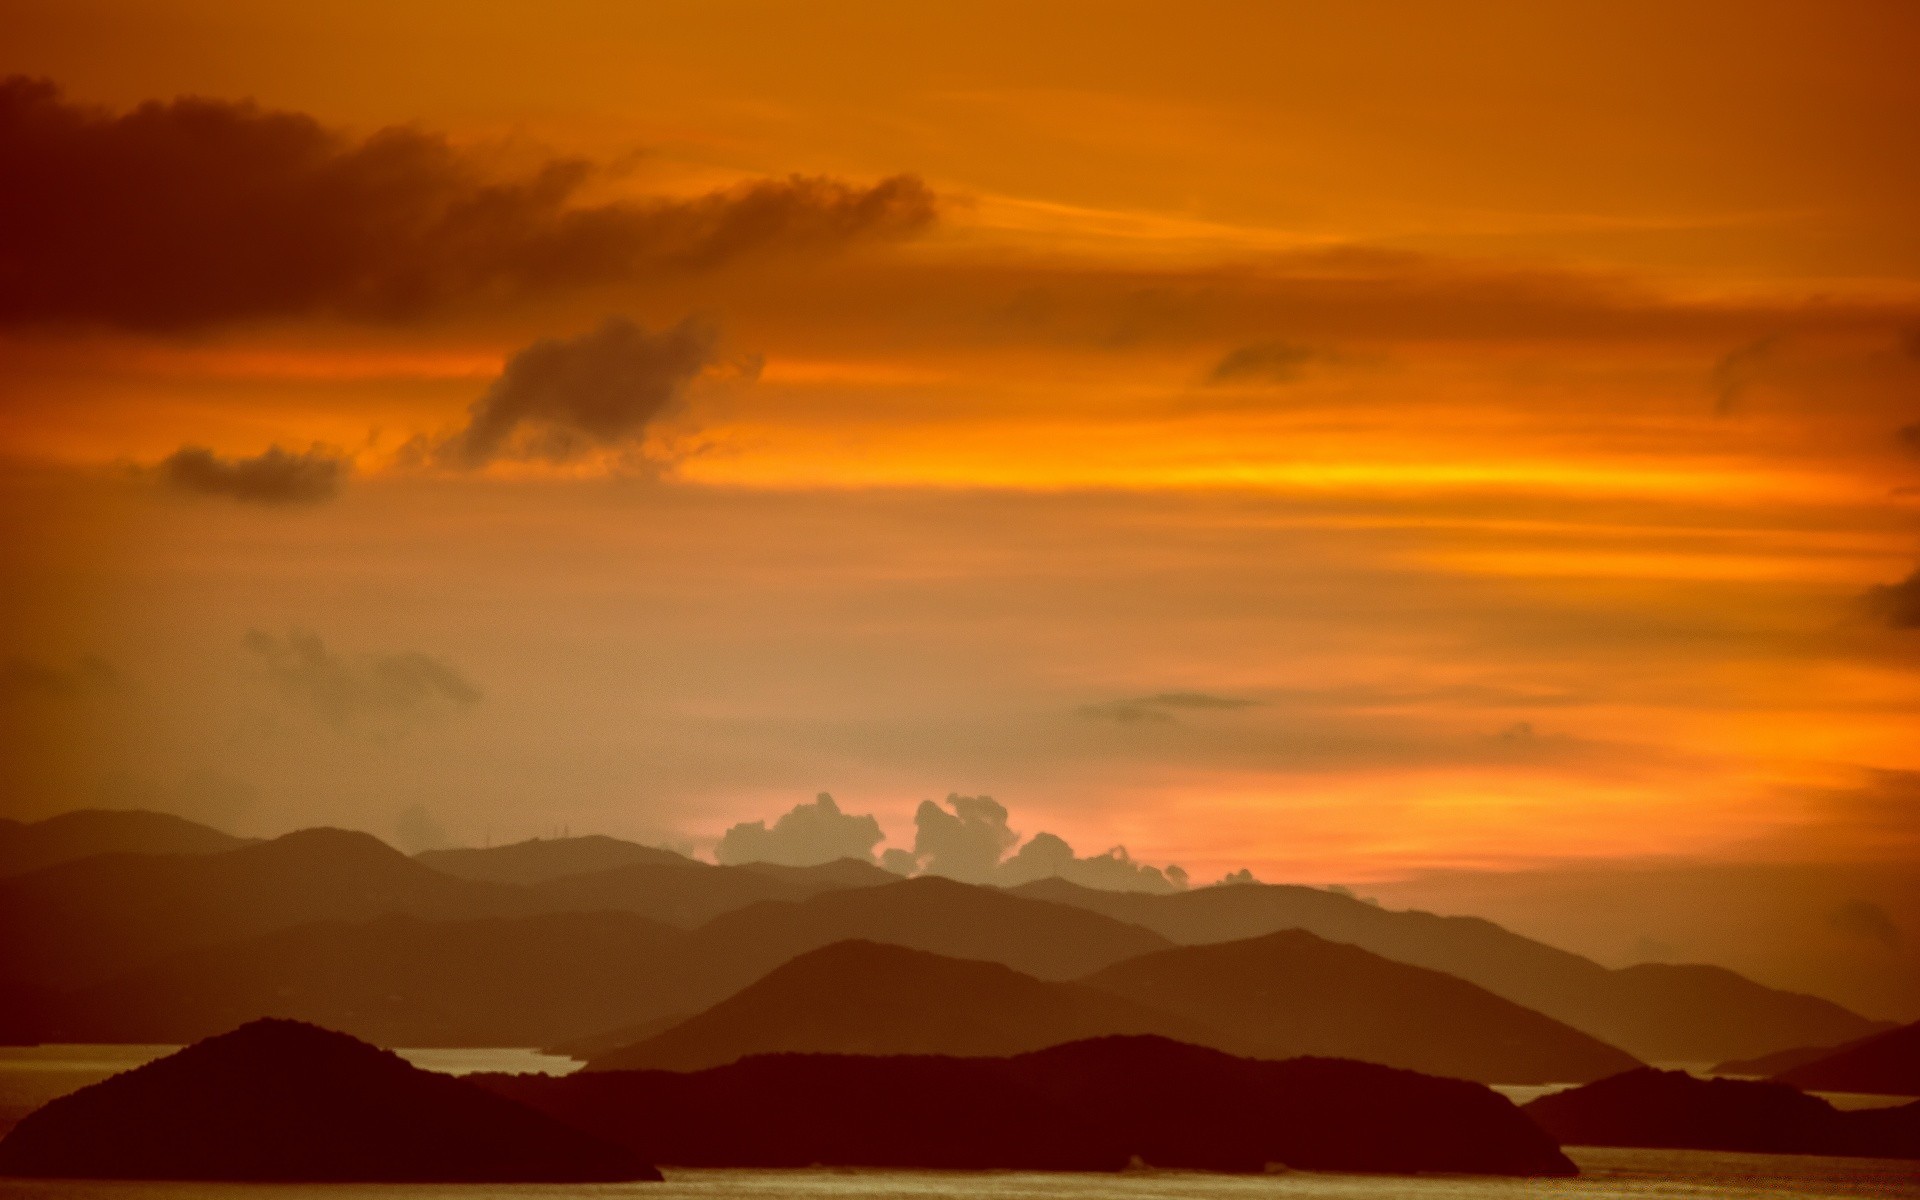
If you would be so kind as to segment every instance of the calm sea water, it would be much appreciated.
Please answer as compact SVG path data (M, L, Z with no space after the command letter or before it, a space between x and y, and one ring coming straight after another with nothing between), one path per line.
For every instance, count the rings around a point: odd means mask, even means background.
M810 1170L796 1171L669 1170L665 1184L534 1186L238 1185L0 1180L0 1198L26 1200L563 1200L569 1198L640 1197L646 1200L1159 1200L1548 1200L1561 1197L1595 1200L1920 1197L1920 1163L1700 1152L1575 1148L1569 1151L1584 1173L1574 1180L1508 1180L1455 1177L1382 1177L1301 1172L1257 1177L1148 1172L1117 1175ZM0 1047L0 1130L49 1099L172 1051L174 1046L74 1046ZM458 1073L485 1071L564 1073L578 1068L574 1061L518 1049L431 1049L399 1051L421 1067Z
M1252 1176L1143 1172L1118 1175L861 1171L668 1171L666 1183L582 1186L379 1186L234 1185L0 1181L0 1195L19 1200L558 1200L629 1197L639 1200L1169 1200L1600 1200L1758 1200L1762 1198L1920 1197L1920 1172L1913 1163L1772 1156L1586 1149L1571 1152L1586 1174L1573 1180L1503 1180L1457 1177L1389 1177L1304 1173Z

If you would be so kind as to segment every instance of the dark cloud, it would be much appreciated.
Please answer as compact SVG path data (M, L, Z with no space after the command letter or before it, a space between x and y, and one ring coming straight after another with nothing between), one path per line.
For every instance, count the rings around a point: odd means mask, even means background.
M254 457L224 458L203 447L184 446L159 464L160 475L170 487L185 492L265 505L292 505L321 503L336 496L352 465L349 459L318 444L304 453L294 453L274 446Z
M94 655L83 655L70 664L54 663L23 655L13 655L0 661L0 695L49 699L65 699L120 690L125 685L120 672L107 661Z
M700 372L717 363L717 335L711 326L692 318L655 333L622 317L611 317L597 329L573 338L543 338L515 354L481 399L472 406L468 426L436 448L434 458L446 465L473 469L501 457L536 458L560 463L589 451L635 441L654 419L671 410Z
M1844 903L1829 914L1828 921L1831 927L1844 933L1876 942L1890 950L1900 950L1904 939L1897 925L1884 907L1866 900L1854 899Z
M294 629L281 638L255 629L246 635L245 646L263 661L265 677L291 702L308 709L338 731L361 729L376 733L395 733L407 722L439 709L466 707L478 702L483 694L452 665L438 658L414 652L348 658L329 651L318 635Z
M1897 429L1895 434L1896 438L1905 448L1914 453L1920 454L1920 422L1916 422Z
M1306 345L1283 341L1263 341L1237 347L1225 354L1209 372L1208 381L1215 384L1246 382L1289 382L1299 378L1307 366L1320 357L1319 352Z
M9 182L0 203L0 326L63 321L170 332L249 318L325 313L384 320L669 271L699 270L753 253L839 246L858 239L912 235L935 220L935 200L921 181L901 175L864 188L825 178L768 179L689 199L584 206L577 201L594 168L578 160L554 160L519 178L494 179L469 155L432 133L393 127L358 140L327 129L307 115L200 97L150 102L120 114L67 102L52 83L15 76L0 82L0 176Z
M873 861L874 850L884 836L874 816L842 813L830 794L821 792L812 804L802 803L777 819L770 829L764 820L737 824L728 829L716 848L716 859L723 864L762 862L807 866L851 858Z
M1920 568L1899 582L1870 588L1863 599L1868 609L1895 629L1920 629Z
M1129 724L1145 722L1172 723L1179 711L1230 711L1259 706L1262 702L1248 699L1216 696L1198 692L1169 692L1143 697L1082 706L1078 711L1083 717Z
M1260 882L1253 874L1250 869L1244 868L1236 871L1228 872L1215 886L1249 885L1256 884Z

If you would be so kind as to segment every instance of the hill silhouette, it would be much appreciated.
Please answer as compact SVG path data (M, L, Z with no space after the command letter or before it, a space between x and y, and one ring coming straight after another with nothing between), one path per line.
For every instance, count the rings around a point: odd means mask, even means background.
M761 903L721 915L692 932L683 946L683 991L676 1011L694 1012L708 1007L797 956L842 941L861 940L907 947L950 958L999 963L1040 979L1067 980L1147 951L1167 948L1168 943L1154 933L1076 908L1038 901L936 877L921 877L880 886L827 892L802 901ZM660 1016L676 1008L634 1013L634 1021Z
M619 910L684 928L694 928L722 915L764 901L803 900L823 893L879 883L897 883L899 878L863 863L868 871L849 871L841 864L799 868L755 864L748 866L721 866L684 859L677 861L640 862L607 870L546 880L532 887L534 902L552 911Z
M1728 1079L1699 1079L1681 1071L1640 1068L1581 1087L1536 1099L1524 1107L1528 1115L1563 1145L1661 1147L1768 1153L1846 1155L1901 1158L1920 1157L1920 1103L1887 1110L1840 1112L1824 1101L1783 1083Z
M607 870L639 863L683 864L693 861L675 852L600 835L548 839L537 838L498 847L434 849L414 855L416 861L443 873L470 880L527 885L567 876Z
M1328 941L1302 930L1289 930L1234 942L1169 949L1110 966L1083 979L1087 985L1196 1022L1217 1033L1208 1043L1247 1057L1279 1059L1310 1055L1350 1058L1489 1083L1585 1082L1638 1065L1632 1057L1585 1034L1458 978L1382 958L1358 947Z
M14 979L41 987L72 988L96 983L182 949L251 937L278 929L321 921L364 920L394 912L427 918L454 919L525 912L532 906L522 889L452 878L414 861L367 834L333 829L311 829L225 852L197 856L121 854L100 855L0 881L0 960Z
M1436 1171L1512 1175L1569 1175L1575 1170L1549 1139L1508 1102L1481 1085L1340 1060L1253 1061L1156 1037L1107 1037L1007 1058L769 1054L698 1072L608 1071L562 1077L476 1076L473 1081L669 1165L722 1167L852 1166L939 1169L1118 1170L1136 1159L1152 1167L1257 1172L1273 1164L1309 1169L1390 1172Z
M280 930L251 939L189 949L66 997L55 1006L44 1040L173 1043L192 1041L257 1017L284 1017L313 1022L385 1046L537 1046L602 1030L626 1018L635 997L651 994L671 970L681 931L626 913L566 913L463 921L430 921L395 913L364 922L326 922Z
M628 1151L458 1079L416 1069L397 1056L340 1034L296 1022L259 1021L65 1096L28 1115L0 1143L0 1174L40 1177L268 1181L463 1182L576 1182L657 1179L659 1173Z
M683 1071L722 1065L751 1055L781 1052L1004 1056L1101 1035L1155 1033L1191 1041L1212 1041L1196 1024L1078 984L1041 981L997 963L966 961L867 941L846 941L800 955L715 1006L653 1036L592 1059L586 1070L661 1069Z
M1889 1030L1837 1048L1823 1056L1781 1071L1773 1078L1798 1087L1815 1090L1920 1097L1920 1021Z
M209 854L245 846L249 841L170 814L143 810L77 810L31 823L0 819L0 876L11 876L106 853L181 854Z
M1457 976L1646 1060L1708 1062L1749 1057L1799 1045L1835 1044L1873 1032L1877 1024L1826 1000L1764 987L1726 969L1708 966L1651 964L1615 969L1529 939L1481 919L1388 910L1348 896L1309 887L1261 884L1222 885L1167 895L1095 891L1055 878L1012 889L1017 894L1081 907L1148 928L1177 943L1193 945L1238 940L1291 928L1301 928L1328 940L1356 945L1389 959Z
M1752 1058L1728 1060L1714 1065L1708 1073L1712 1075L1753 1078L1770 1078L1790 1069L1828 1057L1844 1047L1856 1044L1868 1038L1859 1038L1841 1045L1799 1046ZM1897 1027L1890 1023L1883 1023L1873 1036L1880 1032Z

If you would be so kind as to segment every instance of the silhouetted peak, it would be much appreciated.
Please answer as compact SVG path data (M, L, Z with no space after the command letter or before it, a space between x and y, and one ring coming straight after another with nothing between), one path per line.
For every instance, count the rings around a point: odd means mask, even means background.
M368 833L331 827L315 827L292 832L266 842L236 851L235 856L243 855L257 861L363 863L416 865L406 855Z

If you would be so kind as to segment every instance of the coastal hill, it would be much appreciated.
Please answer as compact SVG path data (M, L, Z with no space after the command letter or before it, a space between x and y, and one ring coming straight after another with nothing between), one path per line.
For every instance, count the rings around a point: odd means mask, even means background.
M628 1151L453 1077L416 1069L397 1056L338 1033L295 1022L261 1020L55 1100L23 1119L0 1143L0 1174L31 1177L318 1182L587 1182L658 1179L658 1172Z
M1525 1112L1561 1144L1699 1149L1758 1153L1838 1155L1920 1159L1920 1104L1877 1110L1839 1111L1825 1101L1780 1082L1698 1078L1683 1072L1641 1068L1535 1100L1526 1105Z
M681 1166L777 1168L813 1165L937 1169L1117 1170L1136 1160L1151 1167L1258 1172L1272 1164L1320 1170L1570 1176L1576 1170L1548 1137L1506 1100L1482 1085L1341 1060L1253 1061L1156 1037L1107 1037L1007 1058L770 1054L699 1072L605 1071L564 1076L473 1076L472 1081L614 1142L653 1162Z
M953 958L996 962L1041 979L1069 980L1142 953L1168 948L1169 943L1157 934L1093 912L936 877L920 877L879 886L833 891L794 903L758 903L721 916L692 932L684 946L689 997L706 1007L801 954L841 941L860 940L896 945Z
M16 875L102 854L117 853L164 854L208 854L239 848L249 841L171 814L142 810L87 810L72 811L29 824L0 818L0 877Z
M1649 1061L1718 1061L1758 1055L1797 1045L1836 1044L1874 1032L1879 1025L1826 1000L1768 988L1717 966L1649 964L1616 970L1521 936L1483 919L1390 910L1332 891L1291 885L1237 884L1161 894L1098 891L1053 878L1014 889L1017 894L1083 908L1150 929L1178 944L1193 945L1239 940L1286 929L1300 928L1331 941L1356 945L1382 957L1454 975Z
M1153 1033L1251 1058L1334 1056L1488 1082L1528 1083L1589 1080L1637 1065L1630 1056L1458 980L1294 931L1220 946L1169 949L1115 964L1076 983L1041 981L996 963L965 961L869 942L844 942L803 954L704 1012L592 1055L588 1070L702 1069L757 1054L784 1052L986 1056L1012 1054L1099 1035ZM599 1048L616 1039L605 1035L591 1040Z
M1812 1090L1920 1097L1920 1022L1915 1022L1833 1049L1830 1053L1779 1072L1774 1078L1782 1082Z
M1217 1040L1197 1024L1079 984L1041 981L997 963L959 960L897 946L848 940L802 954L715 1006L647 1039L590 1060L588 1071L655 1069L685 1071L723 1065L748 1056L778 1052L1004 1056L1101 1035L1154 1033L1196 1043Z
M1219 1032L1212 1044L1248 1057L1278 1059L1309 1055L1352 1058L1443 1075L1496 1083L1582 1082L1638 1066L1630 1054L1461 979L1387 959L1355 946L1330 942L1302 930L1289 930L1240 941L1165 950L1108 967L1083 979L1084 984L1189 1019Z

